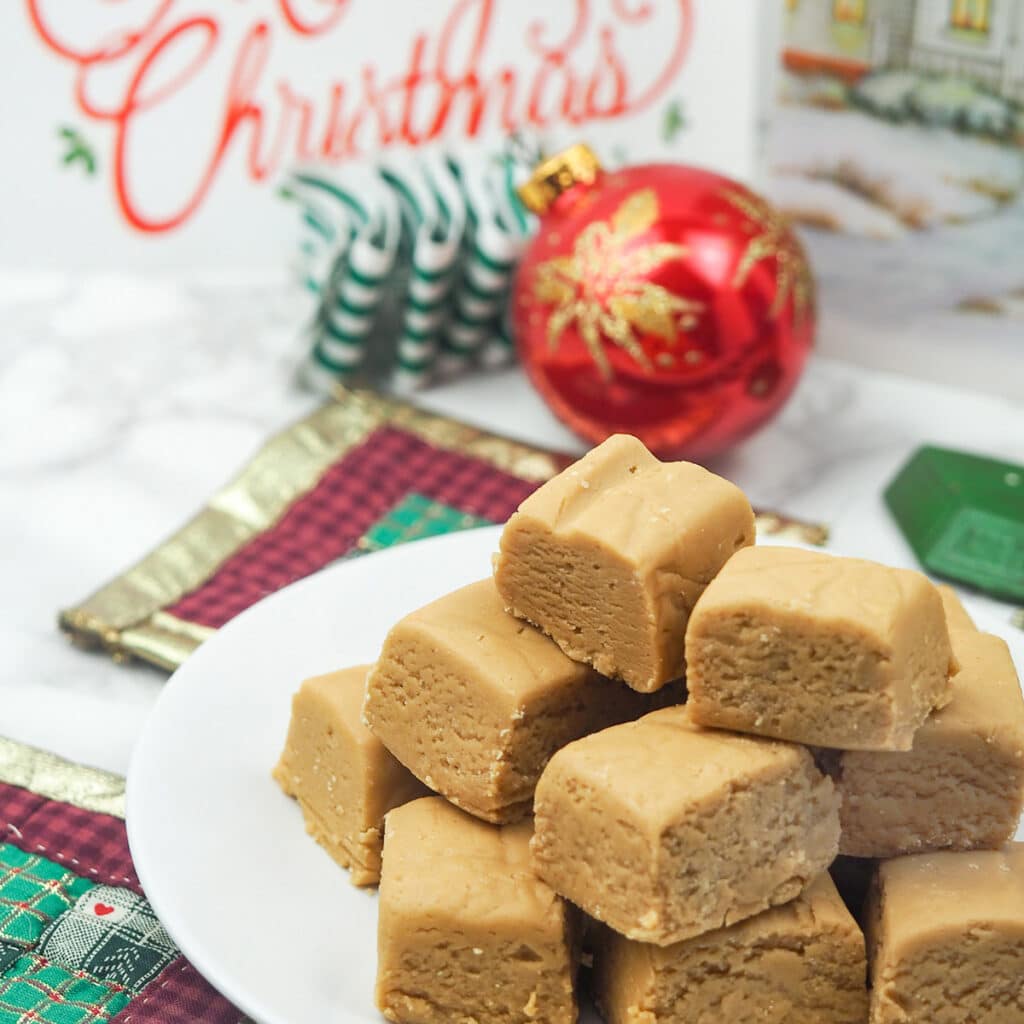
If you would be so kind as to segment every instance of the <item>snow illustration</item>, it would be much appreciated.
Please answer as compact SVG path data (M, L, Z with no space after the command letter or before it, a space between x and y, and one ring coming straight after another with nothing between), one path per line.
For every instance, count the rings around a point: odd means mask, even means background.
M804 231L821 284L824 305L838 321L876 327L892 336L902 326L939 344L987 343L1024 352L1024 0L784 0L786 10L779 104L771 140L769 194Z

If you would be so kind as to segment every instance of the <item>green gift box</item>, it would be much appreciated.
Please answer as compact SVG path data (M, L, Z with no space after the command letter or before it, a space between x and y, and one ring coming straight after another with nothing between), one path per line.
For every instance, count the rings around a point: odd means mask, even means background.
M930 572L981 589L997 597L1014 601L1024 601L1024 467L959 451L927 446L916 451L885 491L885 500L922 565Z

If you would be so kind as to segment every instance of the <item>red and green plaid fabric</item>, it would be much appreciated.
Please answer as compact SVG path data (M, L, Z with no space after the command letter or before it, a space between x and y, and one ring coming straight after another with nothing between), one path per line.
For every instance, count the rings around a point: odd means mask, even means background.
M39 854L94 882L128 887L134 891L141 891L129 851L123 821L108 815L98 815L69 804L49 800L27 790L0 783L0 808L6 816L0 820L6 822L5 841L27 852Z
M51 962L73 969L83 969L96 979L122 986L126 990L136 994L178 957L177 949L145 898L127 889L103 885L94 887L79 898L74 906L51 922L39 939L36 951Z
M14 846L0 844L0 939L6 944L26 948L35 946L48 923L70 909L79 897L93 887L93 883L55 863L34 854L26 853Z
M82 971L65 969L36 954L28 953L19 959L0 979L0 1024L98 1024L109 1020L129 1004L129 997L121 986L95 980Z
M231 556L209 580L166 609L173 616L201 626L218 628L260 599L340 558L417 537L504 521L538 485L500 470L483 460L437 447L417 436L394 427L380 427L327 470L312 490L294 502L282 518ZM381 535L390 529L394 534L384 543Z
M132 866L124 823L118 818L43 797L23 788L0 783L0 822L6 830L0 858L0 1024L206 1024L241 1024L244 1015L214 991L182 957L145 902Z

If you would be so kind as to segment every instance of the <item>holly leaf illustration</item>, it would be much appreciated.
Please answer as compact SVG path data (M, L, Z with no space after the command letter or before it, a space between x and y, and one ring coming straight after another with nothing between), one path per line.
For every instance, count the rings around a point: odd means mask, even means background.
M97 160L93 148L77 130L70 126L59 126L58 135L64 144L64 151L61 157L61 164L66 167L81 165L87 176L94 176L97 169Z
M669 143L688 127L684 109L681 101L676 100L671 102L666 109L662 120L661 133L664 142Z

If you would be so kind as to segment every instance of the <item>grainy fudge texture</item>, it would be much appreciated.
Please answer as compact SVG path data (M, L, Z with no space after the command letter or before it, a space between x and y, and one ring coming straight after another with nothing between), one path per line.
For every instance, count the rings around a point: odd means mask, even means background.
M369 726L395 756L431 788L474 815L493 822L512 822L528 814L536 783L547 760L560 747L584 734L645 713L648 699L570 659L541 631L507 614L491 578L458 590L407 616L392 629L368 681L365 714Z
M380 877L383 818L389 809L428 792L419 781L392 756L362 722L362 710L368 666L364 665L306 680L293 699L291 720L285 748L272 774L286 794L298 800L309 833L343 867L350 869L352 882L359 885L375 885Z
M509 611L541 627L572 659L590 664L604 674L622 679L637 691L652 692L684 673L684 633L689 614L701 592L735 550L754 542L754 516L749 503L738 487L690 462L661 463L636 438L616 434L527 498L507 523L495 563L495 581Z
M839 839L838 800L831 781L819 772L807 750L790 744L703 729L693 724L685 706L656 711L635 722L617 726L570 744L552 758L537 788L533 853L536 872L558 892L629 938L665 945L728 925L796 897L835 857Z
M826 872L794 900L731 926L665 947L636 942L603 927L598 931L594 969L594 992L608 1024L864 1024L867 1015L866 966L864 938Z
M916 732L930 712L950 701L950 672L954 665L942 602L934 585L919 572L890 568L871 562L786 547L757 547L739 551L703 593L690 619L686 637L687 677L693 720L707 725L839 749L910 750Z
M953 678L952 702L929 718L915 734L913 750L906 752L837 751L832 771L842 799L840 852L856 856L883 858L942 849L994 848L1013 837L1024 805L1024 699L1009 650L1000 638L976 631L953 631L953 649L961 668Z
M401 807L388 815L379 905L377 1005L389 1020L409 1024L574 1024L576 1017L574 981L578 926L577 913L531 872L528 847L531 829L528 823L497 827L472 818L438 797L427 797Z
M947 584L938 584L937 586L943 605L949 630L977 630L976 626L960 600L955 590Z
M1024 844L1013 844L1001 851L943 852L895 859L881 864L869 904L867 929L872 986L870 1024L1017 1024L1024 1019Z

